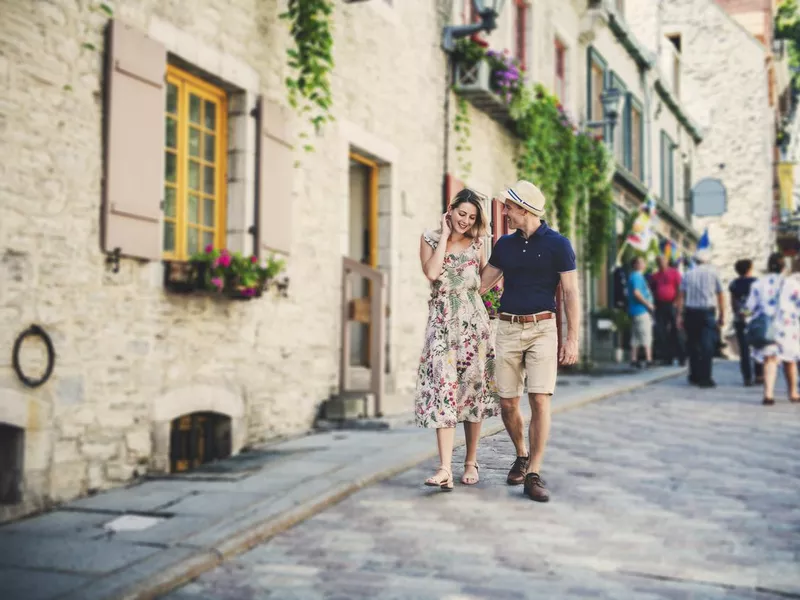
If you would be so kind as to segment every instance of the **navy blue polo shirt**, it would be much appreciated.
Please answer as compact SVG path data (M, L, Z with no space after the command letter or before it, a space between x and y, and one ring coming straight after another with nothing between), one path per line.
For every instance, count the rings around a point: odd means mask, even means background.
M576 257L570 241L549 227L543 220L541 225L530 238L526 238L519 230L498 239L493 249L489 263L503 272L504 282L504 289L500 302L499 312L520 315L526 315L546 311L556 312L555 292L560 280L560 274L576 270Z

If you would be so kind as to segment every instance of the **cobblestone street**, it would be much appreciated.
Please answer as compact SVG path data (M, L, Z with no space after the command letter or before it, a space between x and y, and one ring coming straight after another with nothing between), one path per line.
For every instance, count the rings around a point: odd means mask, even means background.
M420 485L436 466L434 460L363 491L166 596L170 600L277 598L282 600L324 598L439 599L510 598L800 598L800 504L797 497L800 472L800 408L782 398L774 407L762 408L760 388L741 388L734 363L716 365L717 389L697 390L680 377L556 416L543 475L553 496L549 504L536 504L522 497L520 487L508 487L504 480L514 452L504 432L483 441L479 455L482 483L472 488L456 484L455 493L443 494ZM456 455L456 477L460 477L463 449Z

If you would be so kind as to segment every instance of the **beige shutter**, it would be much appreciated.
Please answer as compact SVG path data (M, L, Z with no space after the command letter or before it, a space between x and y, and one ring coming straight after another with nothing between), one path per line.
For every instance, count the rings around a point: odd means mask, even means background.
M258 254L262 257L271 252L289 253L291 248L292 220L292 184L295 172L293 151L291 143L291 115L289 110L262 97L259 101L259 157L257 166L259 171L258 216Z
M142 33L118 21L112 21L110 25L106 81L106 104L105 183L103 247L107 253L119 248L120 255L155 260L161 257L160 227L164 172L163 168L165 136L165 92L166 50L162 45L148 38Z

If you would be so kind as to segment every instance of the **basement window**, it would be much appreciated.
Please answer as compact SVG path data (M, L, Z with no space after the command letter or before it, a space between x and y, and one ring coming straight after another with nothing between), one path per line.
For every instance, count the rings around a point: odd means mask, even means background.
M178 417L172 421L171 428L170 461L170 472L175 473L186 472L207 463L230 457L232 445L231 439L231 418L225 415L213 412L197 412Z
M5 505L18 504L22 499L21 487L23 468L24 440L24 430L15 426L0 423L0 504Z

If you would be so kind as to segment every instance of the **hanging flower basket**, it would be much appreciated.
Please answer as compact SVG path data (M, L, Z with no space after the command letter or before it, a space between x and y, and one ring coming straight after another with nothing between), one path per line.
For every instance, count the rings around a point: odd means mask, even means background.
M482 299L489 315L490 319L496 319L499 314L499 303L504 289L498 285L496 285L482 295Z

